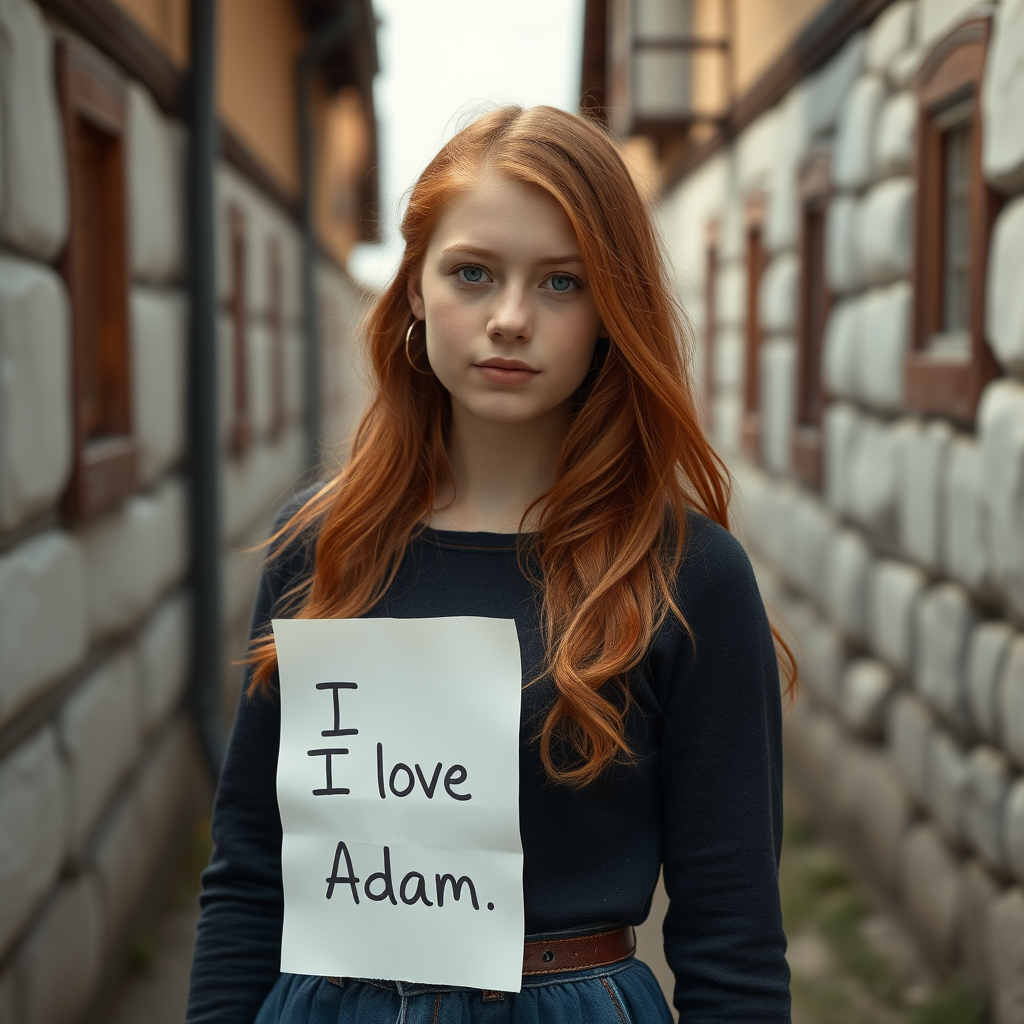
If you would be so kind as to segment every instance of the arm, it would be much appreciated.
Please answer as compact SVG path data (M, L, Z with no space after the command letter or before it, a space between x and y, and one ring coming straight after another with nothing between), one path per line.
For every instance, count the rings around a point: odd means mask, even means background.
M190 1024L252 1024L266 996L279 976L283 897L280 858L282 832L276 794L276 774L280 727L280 710L276 699L244 695L250 679L248 667L244 674L238 707L215 799L212 828L215 850L203 877L202 910L197 932L186 1021ZM287 552L262 569L253 615L251 635L266 628L273 613L275 601L307 567L306 547L296 542L297 549ZM298 506L291 505L279 515L277 526Z
M695 637L695 647L678 625L657 666L666 718L662 742L663 862L670 907L664 923L666 957L676 976L674 1003L686 1022L790 1022L789 976L778 889L778 871L782 834L781 705L776 657L769 625L748 558L732 535L705 520L692 523L690 551L680 577L681 606Z

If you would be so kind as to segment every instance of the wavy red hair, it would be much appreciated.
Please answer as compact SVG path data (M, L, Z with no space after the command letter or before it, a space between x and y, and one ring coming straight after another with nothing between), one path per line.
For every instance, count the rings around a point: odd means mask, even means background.
M316 530L314 573L292 596L295 615L302 618L357 617L374 607L394 579L404 552L433 510L441 484L454 484L446 447L450 416L450 397L436 378L416 373L405 357L404 340L411 318L406 284L420 270L434 225L447 204L474 183L482 164L553 197L567 213L578 240L597 307L610 339L607 356L573 419L558 455L556 483L530 507L539 515L535 551L541 573L547 665L558 694L539 735L541 757L550 778L576 785L589 784L614 758L631 755L624 734L628 672L640 662L658 626L670 613L683 620L673 596L673 582L684 553L686 510L692 507L728 529L729 476L700 426L686 357L687 331L682 312L673 300L649 211L612 142L600 125L552 107L502 108L482 116L453 137L424 170L412 191L401 226L406 248L397 275L369 312L364 325L375 392L354 438L350 460L271 539L276 552L304 530ZM270 691L277 658L272 635L255 638L248 659L252 666L250 692ZM789 649L776 635L790 687L795 687L795 667ZM569 758L553 756L554 745Z

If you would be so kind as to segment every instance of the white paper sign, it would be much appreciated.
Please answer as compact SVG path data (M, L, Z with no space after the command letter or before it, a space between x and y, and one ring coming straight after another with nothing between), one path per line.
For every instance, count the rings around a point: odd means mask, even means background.
M282 865L285 904L280 970L288 973L385 979L511 991L521 988L524 924L519 803L520 650L514 620L471 617L417 619L273 620L281 688L281 736L277 788L283 830Z

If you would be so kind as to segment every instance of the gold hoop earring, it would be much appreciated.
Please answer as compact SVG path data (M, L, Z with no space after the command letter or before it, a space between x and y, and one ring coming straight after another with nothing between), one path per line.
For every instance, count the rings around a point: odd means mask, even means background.
M417 324L422 321L414 319L412 323L410 324L405 336L405 350L406 358L410 366L419 374L433 376L433 370L423 370L415 364L410 352L410 344L412 333Z

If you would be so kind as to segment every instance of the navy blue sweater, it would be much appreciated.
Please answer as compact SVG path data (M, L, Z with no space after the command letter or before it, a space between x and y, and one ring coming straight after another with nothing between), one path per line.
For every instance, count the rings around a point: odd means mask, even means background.
M544 774L534 737L555 693L550 679L523 689L520 758L520 804L526 931L531 934L609 922L639 925L647 917L661 866L671 904L664 923L665 953L676 978L674 1002L686 1024L710 1022L790 1022L789 979L777 881L782 829L781 716L777 666L770 629L748 559L736 539L709 519L689 515L687 552L677 580L677 596L696 643L671 616L659 629L643 662L631 675L627 735L636 763L613 766L582 792L553 782ZM214 807L214 856L205 873L187 1019L188 1024L250 1024L278 976L283 907L280 855L282 834L275 789L280 719L276 700L244 697L244 685ZM516 619L525 681L534 678L543 658L536 589L519 569L516 535L427 530L413 542L386 597L368 615L397 617L480 615ZM298 542L263 569L252 627L262 632L288 588L311 571L312 538Z

